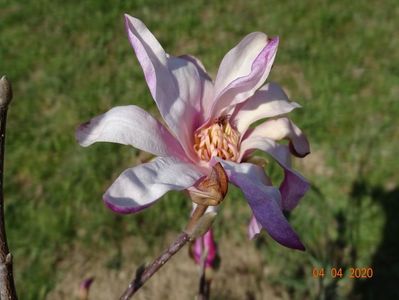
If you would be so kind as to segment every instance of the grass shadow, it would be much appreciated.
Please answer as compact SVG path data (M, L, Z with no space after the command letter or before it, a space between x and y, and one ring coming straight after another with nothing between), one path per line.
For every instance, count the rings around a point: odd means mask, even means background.
M387 192L382 186L368 187L364 181L354 182L353 191L353 196L359 198L365 195L371 196L372 201L380 205L385 215L385 223L380 244L374 254L372 259L371 266L373 268L374 274L372 278L365 281L357 280L352 291L353 298L358 299L399 299L399 289L398 287L399 277L399 219L398 215L399 209L399 187Z

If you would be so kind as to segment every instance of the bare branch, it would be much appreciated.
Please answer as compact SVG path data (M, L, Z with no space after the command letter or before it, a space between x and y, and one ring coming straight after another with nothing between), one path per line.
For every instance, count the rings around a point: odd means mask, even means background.
M17 298L13 276L12 256L8 247L5 227L4 212L3 178L4 164L4 150L6 127L7 110L12 98L12 90L11 85L4 75L0 80L0 300L16 300Z
M131 298L137 290L139 290L144 283L149 279L175 254L190 240L190 236L186 232L182 232L172 244L157 258L147 267L141 272L136 272L136 277L129 285L127 289L120 298L122 300L126 300Z

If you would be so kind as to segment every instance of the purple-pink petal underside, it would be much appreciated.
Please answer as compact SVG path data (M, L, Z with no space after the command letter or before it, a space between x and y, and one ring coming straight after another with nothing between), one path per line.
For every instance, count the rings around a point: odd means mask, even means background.
M122 106L113 108L107 112L94 118L87 122L79 126L76 132L76 137L80 145L87 147L96 142L109 142L118 143L131 146L158 156L171 156L184 157L184 152L177 140L173 137L165 127L148 113L142 109L133 105L128 106Z
M251 124L261 119L274 117L291 112L291 111L301 106L298 103L289 101L288 97L279 85L275 83L268 83L255 92L253 96L244 102L236 106L235 110L231 118L231 120L241 134L242 137Z
M193 130L198 127L201 119L201 100L205 77L201 76L196 65L187 59L171 56L167 54L157 40L144 24L138 19L125 14L127 32L131 44L135 52L142 69L150 91L163 118L171 130L179 140L187 154L191 159L196 160L197 158L192 148L193 142Z
M269 138L257 136L250 135L244 139L241 145L241 154L244 159L246 155L257 149L264 151L271 155L284 169L284 180L280 187L280 190L283 209L288 211L293 209L298 203L301 198L302 198L309 188L309 184L305 178L304 178L297 172L290 167L290 153L288 147L277 143Z
M183 162L175 158L169 157L158 157L152 161L126 170L120 175L106 192L103 197L104 202L109 208L115 212L123 214L134 213L142 210L150 206L163 195L168 191L173 190L184 190L194 185L197 180L203 176L194 165Z
M261 87L268 76L275 58L279 41L278 37L268 39L266 34L255 32L248 35L235 47L226 54L222 61L215 81L214 104L212 111L212 116L218 116L224 113L231 111L234 106L244 101L253 95L257 89Z
M243 163L239 164L228 161L219 160L222 164L231 182L242 190L256 219L277 242L287 247L300 250L305 250L305 249L298 236L294 231L282 213L280 194L278 189L264 184L262 178L265 177L263 169L255 165L247 163Z

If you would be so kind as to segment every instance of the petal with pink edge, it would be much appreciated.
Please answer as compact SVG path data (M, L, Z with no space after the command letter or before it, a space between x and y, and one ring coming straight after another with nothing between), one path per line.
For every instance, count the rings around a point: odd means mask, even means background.
M200 124L206 121L209 117L213 102L213 98L214 86L211 78L210 77L201 61L195 57L191 55L183 55L178 57L184 59L185 59L193 63L197 68L201 78L202 78L202 92L201 101Z
M288 113L297 108L301 107L298 103L289 101L288 97L279 85L275 83L268 83L262 87L250 98L243 103L236 106L235 111L231 119L233 124L235 124L237 129L241 134L243 136L250 125L259 120L266 118L274 117Z
M287 247L300 250L305 250L305 249L298 236L294 231L284 216L280 205L280 194L278 190L272 186L268 186L264 184L262 179L265 175L263 169L255 165L247 163L243 163L239 164L220 160L231 182L242 190L257 221L265 228L272 238L281 244Z
M284 180L280 187L280 190L283 209L288 211L293 209L298 203L301 198L302 198L309 188L309 183L297 172L290 168L290 153L287 146L278 144L269 138L257 136L252 136L251 134L245 139L244 139L241 145L241 152L242 158L245 158L248 153L257 149L264 151L271 155L284 169Z
M263 123L259 125L250 133L252 137L258 137L262 138L265 137L273 140L278 141L285 139L289 141L289 147L292 154L298 157L304 157L310 153L310 148L309 143L306 136L302 132L294 123L287 118L281 118L268 120Z
M217 116L224 112L228 111L234 106L244 101L253 95L258 88L262 85L268 76L275 58L279 41L278 37L270 39L263 33L255 32L248 35L235 47L226 54L221 63L215 82L214 105L212 111L212 116Z
M152 205L154 202L168 191L173 190L182 190L192 186L197 180L204 175L198 172L194 165L186 163L174 158L168 157L159 157L148 163L142 164L126 170L120 175L106 192L103 199L107 207L115 212L123 214L134 213L142 210Z
M138 19L125 14L126 26L129 39L144 72L144 75L151 93L163 118L171 130L179 140L188 155L193 159L197 159L197 157L192 149L192 131L198 126L201 107L200 99L201 101L203 82L204 78L200 75L196 66L189 60L171 56L167 54L157 40L143 23ZM184 117L185 126L181 126L181 122Z
M184 153L179 143L169 132L164 126L144 110L134 105L122 106L113 108L107 112L94 118L87 122L79 126L76 132L76 137L80 145L86 147L96 142L109 142L118 143L131 146L158 156L173 156L184 157Z

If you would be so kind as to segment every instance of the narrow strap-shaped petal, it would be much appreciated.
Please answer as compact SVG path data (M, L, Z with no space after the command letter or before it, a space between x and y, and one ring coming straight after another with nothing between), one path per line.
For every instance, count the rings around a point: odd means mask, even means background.
M266 118L274 117L291 112L294 109L300 107L299 103L289 101L288 97L279 85L275 83L268 83L256 91L254 95L243 103L236 106L235 111L231 119L232 123L235 124L237 129L241 134L242 137L250 125L259 120Z
M213 102L214 84L212 80L201 61L197 58L191 55L183 55L178 57L187 60L194 64L197 68L199 74L201 78L202 90L201 103L201 107L199 119L199 124L203 124L209 118Z
M264 34L259 32L255 32L248 35L235 47L226 54L221 63L215 82L214 105L212 111L212 116L217 116L225 111L229 111L231 107L240 103L251 97L260 86L262 86L269 74L275 58L279 41L278 37L270 39Z
M287 247L300 250L305 250L305 249L298 236L294 231L284 216L280 204L280 194L278 189L264 184L262 179L266 176L262 168L253 164L245 163L238 164L233 162L221 161L231 182L242 190L256 219L277 242Z
M148 113L142 109L133 105L128 106L122 106L113 108L107 112L94 118L87 122L79 126L76 132L76 138L81 145L86 147L96 142L109 142L118 143L131 146L158 156L173 156L184 157L184 153L179 143L169 132L165 127Z
M289 147L292 154L298 157L304 157L310 153L310 148L309 143L306 136L292 121L285 117L281 118L268 120L261 124L256 127L250 134L252 138L257 137L261 138L265 137L273 140L278 141L285 139L289 141Z
M298 203L301 198L302 198L309 188L309 184L306 179L301 176L301 175L290 167L290 153L288 147L285 145L278 144L269 138L249 135L241 144L241 158L245 158L247 154L254 150L258 149L266 152L272 156L284 169L284 180L280 187L280 190L282 198L282 205L283 209L288 211L293 209Z
M192 62L186 59L170 56L165 51L156 39L144 24L140 20L125 14L126 22L126 28L130 42L142 67L148 86L161 114L168 126L178 139L189 156L193 159L198 159L192 148L193 131L199 124L201 105L201 101L203 82L204 78L200 76L198 69Z
M177 159L169 157L159 157L148 163L142 164L126 170L120 175L106 192L103 198L106 205L115 212L123 214L134 213L142 210L153 204L154 202L168 191L173 190L182 190L192 186L197 180L204 175L198 172L194 165L182 162Z

